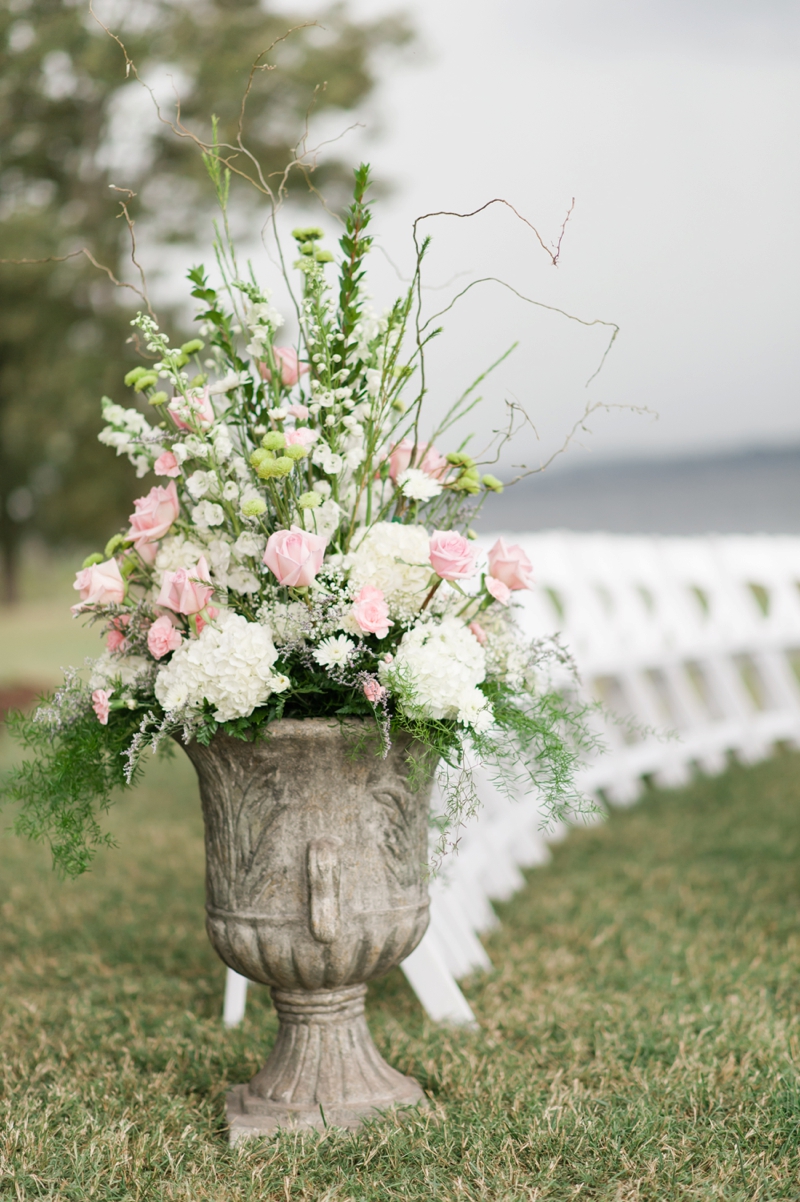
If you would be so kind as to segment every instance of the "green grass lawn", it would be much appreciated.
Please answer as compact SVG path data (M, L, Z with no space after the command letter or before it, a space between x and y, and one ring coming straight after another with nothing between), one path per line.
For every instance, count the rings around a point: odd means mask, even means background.
M274 1038L276 1024L266 990L253 988L243 1028L225 1032L220 1022L224 971L204 936L201 824L194 780L185 759L154 763L145 785L114 808L108 821L121 846L103 854L92 874L66 885L53 879L45 851L3 835L0 893L0 1198L15 1199L347 1200L517 1199L794 1199L800 1198L800 1048L800 757L786 754L755 768L736 768L684 791L651 795L635 810L613 813L606 825L573 832L502 913L502 926L487 943L496 970L464 985L481 1027L473 1034L428 1024L399 970L370 989L368 1012L378 1047L397 1067L418 1077L434 1105L404 1124L379 1119L358 1135L336 1133L226 1146L224 1091L257 1071Z

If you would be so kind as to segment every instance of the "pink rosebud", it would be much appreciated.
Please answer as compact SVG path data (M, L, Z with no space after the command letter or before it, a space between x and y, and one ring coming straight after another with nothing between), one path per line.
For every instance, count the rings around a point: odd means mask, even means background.
M161 589L156 603L177 613L189 615L198 613L205 608L213 592L206 557L201 556L196 566L190 569L180 568L176 571L164 571Z
M309 415L309 410L307 406L299 403L294 403L286 408L286 414L295 417L296 420L303 421L307 419Z
M527 589L531 587L531 581L532 565L522 548L517 544L507 545L501 536L488 553L488 559L489 571L492 577L503 582L511 590Z
M300 529L293 524L290 531L282 530L275 532L269 537L262 561L277 578L280 584L290 587L304 587L312 584L322 565L327 539Z
M154 472L157 476L176 477L180 475L180 467L174 454L170 451L165 451L156 460L154 466Z
M109 690L97 689L91 694L92 706L101 725L107 725L109 716L110 707L109 702L114 690Z
M362 631L366 633L373 633L380 639L385 638L389 631L389 627L394 624L389 618L389 610L382 590L366 584L355 597L353 611L353 617Z
M503 605L508 605L510 597L510 589L504 582L488 574L485 578L485 585L487 590L493 598Z
M455 532L435 531L430 541L430 561L434 570L442 579L449 580L462 579L474 575L476 564L476 551L466 538Z
M307 427L297 427L292 429L287 429L284 433L286 446L299 445L308 448L320 437L318 432Z
M363 688L364 695L370 703L374 705L382 701L386 696L386 689L374 679L369 679L364 683Z
M436 448L427 444L417 444L415 459L415 464L426 474L435 478L440 478L449 468L446 458L440 455ZM390 446L389 459L389 476L396 483L400 475L411 466L412 454L414 447L413 439L404 438L401 442Z
M281 382L283 386L289 388L294 386L302 375L309 371L309 365L299 363L297 351L292 347L281 347L273 346L272 350L275 361L281 367ZM271 382L272 374L267 364L259 363L259 370L263 379Z
M128 643L123 629L128 626L131 620L129 615L119 615L111 621L108 631L106 645L108 650L112 652L119 651L126 651Z
M202 614L198 613L195 617L195 624L196 634L199 636L207 623ZM209 620L212 621L218 616L219 610L213 606L207 606L204 612Z
M177 427L186 430L194 429L198 427L206 428L213 424L216 418L207 385L203 390L190 390L185 398L179 394L174 396L168 407Z
M115 558L102 563L93 565L78 572L73 587L80 592L81 602L71 607L73 613L80 611L85 605L104 604L121 604L125 594L125 585Z
M476 621L472 621L469 625L469 629L477 640L481 645L485 644L487 640L487 634L480 624Z
M136 512L130 516L131 527L129 535L134 541L135 548L149 564L155 561L155 551L152 545L165 535L179 514L179 502L175 482L171 481L167 487L153 486L147 496L135 500L134 504Z
M161 615L151 626L148 632L147 640L148 650L155 659L161 659L167 654L178 649L182 641L181 632L175 628L167 615Z

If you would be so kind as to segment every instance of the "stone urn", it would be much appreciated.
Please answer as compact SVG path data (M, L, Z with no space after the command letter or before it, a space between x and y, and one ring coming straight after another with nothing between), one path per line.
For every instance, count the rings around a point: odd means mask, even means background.
M426 1102L419 1084L388 1065L373 1044L364 1015L365 984L400 963L418 944L429 922L426 871L430 779L412 790L408 772L421 748L409 737L397 736L386 759L380 757L375 724L366 720L286 719L271 724L261 739L247 743L218 733L207 747L193 741L185 748L198 774L205 826L207 928L212 944L224 963L250 980L269 985L280 1023L277 1040L264 1066L249 1083L235 1086L226 1099L231 1142L288 1127L356 1126L382 1110Z

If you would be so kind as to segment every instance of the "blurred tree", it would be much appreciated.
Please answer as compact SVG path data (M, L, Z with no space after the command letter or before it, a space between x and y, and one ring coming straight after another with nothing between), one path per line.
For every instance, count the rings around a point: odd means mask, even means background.
M123 52L78 0L0 0L0 199L0 260L62 258L84 246L119 279L132 279L129 233L110 185L130 187L140 194L129 202L131 218L149 221L151 232L166 240L194 238L198 216L207 212L200 157L190 139L176 137L166 124L143 139L131 98L140 85L126 75ZM132 497L141 489L130 467L97 443L100 394L131 404L121 378L134 360L126 342L135 294L118 288L83 253L59 262L0 266L0 546L5 601L16 597L20 545L33 532L52 544L102 542L130 511ZM171 75L181 96L181 121L204 138L210 137L210 113L219 115L221 141L235 140L241 102L255 56L303 20L254 0L137 0L136 4L117 6L117 19L108 18L146 82ZM260 61L278 68L256 70L248 99L245 140L273 181L279 179L303 130L308 109L349 109L363 101L374 85L377 53L408 41L409 29L399 16L361 24L350 19L344 6L337 3L317 18L318 25L299 28ZM332 189L347 173L342 164L330 159L314 175L314 186ZM301 172L290 174L289 189L308 188Z

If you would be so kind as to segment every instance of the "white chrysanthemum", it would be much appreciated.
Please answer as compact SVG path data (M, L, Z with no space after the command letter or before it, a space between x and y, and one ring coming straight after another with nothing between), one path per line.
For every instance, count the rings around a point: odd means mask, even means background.
M432 572L429 556L429 536L423 526L379 521L356 536L354 549L346 557L345 566L349 573L350 583L355 593L368 584L381 589L393 618L411 617L418 612L427 593Z
M412 500L429 501L442 493L442 485L436 480L420 469L414 468L408 468L399 475L397 482L403 495Z
M312 653L315 660L323 667L340 666L347 662L355 646L352 640L345 635L338 635L323 639L319 645Z
M425 716L434 719L457 719L479 729L484 728L483 712L487 710L491 722L491 710L477 687L485 678L485 653L477 640L460 619L452 616L436 621L427 620L420 622L404 634L393 662L379 666L379 675L383 683L402 692L406 687L411 689L414 705L419 707Z
M187 708L198 709L206 701L215 707L214 716L219 722L249 716L256 707L265 703L272 693L282 691L290 684L287 678L271 671L278 656L270 632L263 624L250 623L243 616L224 610L214 623L206 625L198 638L185 641L167 664L159 670L155 684L155 696L166 712L173 712Z
M150 664L148 660L141 656L122 656L106 652L93 662L89 683L90 690L105 688L114 681L120 679L123 686L130 685L139 677L147 674Z

